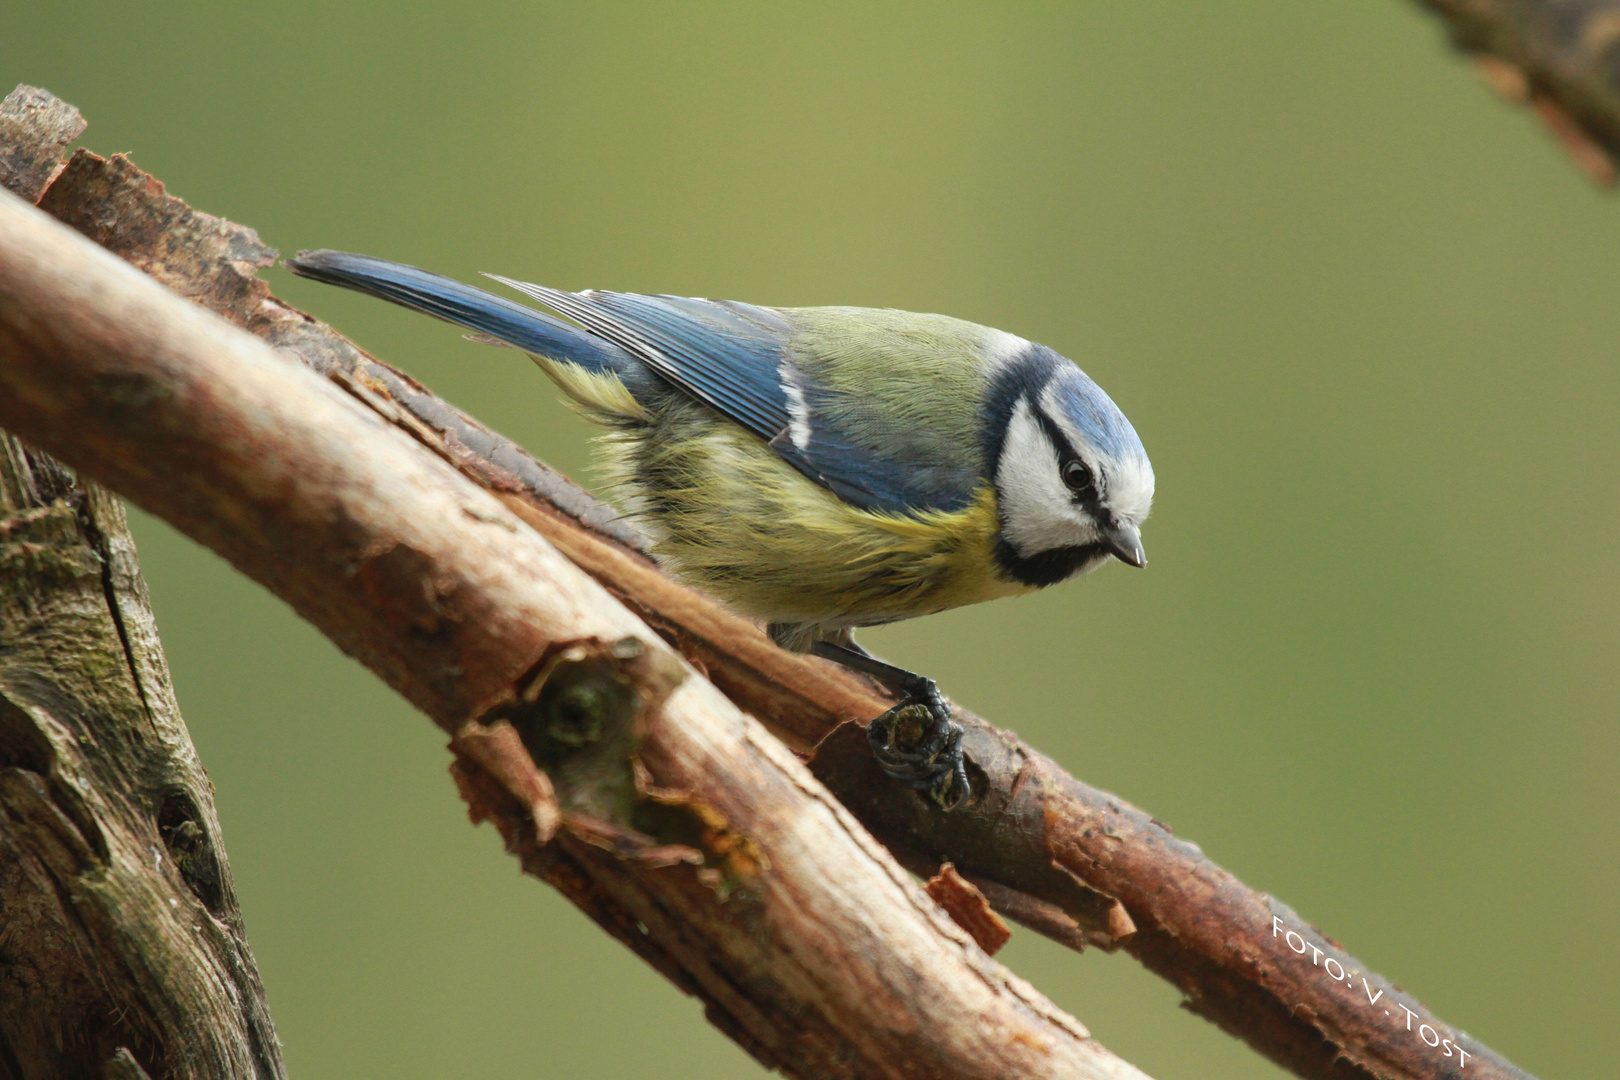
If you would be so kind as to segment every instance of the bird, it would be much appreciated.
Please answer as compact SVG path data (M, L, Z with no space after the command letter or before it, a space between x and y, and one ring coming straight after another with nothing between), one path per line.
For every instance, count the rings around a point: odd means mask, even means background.
M592 290L572 292L486 274L554 314L418 268L366 255L313 249L285 262L293 274L382 298L473 331L474 340L515 347L531 357L577 411L605 427L604 470L628 513L650 533L659 561L679 579L766 626L777 645L835 661L893 688L902 702L867 725L868 741L886 773L949 811L972 795L961 747L962 730L934 680L874 658L854 641L853 631L1049 586L1113 560L1138 568L1146 564L1140 529L1152 506L1155 475L1136 430L1105 392L1071 360L1023 337L942 315L862 307L767 307L734 301Z

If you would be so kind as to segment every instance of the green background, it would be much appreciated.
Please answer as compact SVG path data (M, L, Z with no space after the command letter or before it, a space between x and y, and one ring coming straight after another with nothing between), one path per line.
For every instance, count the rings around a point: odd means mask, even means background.
M1079 360L1135 421L1161 481L1142 573L1115 566L1032 598L964 610L868 634L867 645L946 680L946 690L1098 784L1155 813L1251 885L1275 894L1447 1019L1548 1080L1613 1074L1620 911L1617 619L1620 427L1620 219L1530 117L1495 100L1412 3L804 5L301 3L54 3L7 4L0 16L0 80L40 84L84 109L93 149L125 152L198 207L255 226L271 245L365 250L468 278L483 269L550 284L728 297L773 305L856 304L952 313L1042 341ZM150 517L136 515L137 534L183 708L216 787L232 868L294 1077L745 1078L761 1072L682 996L505 857L492 830L469 828L447 776L443 736L262 590ZM571 474L588 477L588 432L521 357L464 343L451 327L273 270L273 287ZM1076 955L1020 931L1002 957L1159 1080L1282 1075L1243 1046L1175 1006L1177 995L1124 956Z

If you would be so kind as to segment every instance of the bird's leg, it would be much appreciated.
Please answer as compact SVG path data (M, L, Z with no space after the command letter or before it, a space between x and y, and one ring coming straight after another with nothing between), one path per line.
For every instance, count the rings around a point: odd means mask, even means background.
M886 774L908 787L925 791L946 810L959 806L971 791L961 748L962 728L954 720L949 706L933 680L876 659L851 641L846 645L821 640L811 648L814 654L874 678L906 698L871 722L866 728L868 743Z

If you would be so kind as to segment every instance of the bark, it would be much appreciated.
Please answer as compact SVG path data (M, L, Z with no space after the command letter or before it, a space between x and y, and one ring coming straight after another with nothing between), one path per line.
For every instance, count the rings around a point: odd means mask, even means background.
M120 501L5 432L0 432L0 913L0 1077L282 1077L280 1052L237 904L208 783L178 710ZM59 150L84 128L75 109L37 91L0 102L0 183L27 199L35 199L60 167Z
M1248 889L1144 812L1074 780L1048 759L973 715L962 712L975 795L971 805L946 817L884 779L850 720L865 721L890 704L873 688L831 665L778 651L751 625L664 577L644 554L635 532L567 481L318 322L275 299L253 271L275 257L250 230L193 211L123 159L101 159L81 150L46 202L53 212L157 278L321 371L487 489L651 625L733 699L800 753L816 752L810 767L908 869L928 878L947 860L1003 914L1070 946L1123 947L1183 991L1190 1007L1303 1077L1430 1077L1462 1060L1420 1040L1422 1024L1456 1043L1456 1034L1271 898ZM1526 1076L1470 1038L1465 1075ZM1330 958L1352 985L1322 976Z
M64 167L60 152L81 134L87 126L77 108L40 89L20 85L0 103L0 186L31 202L36 202Z
M1454 46L1475 58L1486 81L1508 100L1528 105L1563 144L1576 165L1595 182L1612 187L1620 173L1620 3L1615 0L1419 0L1445 20Z
M0 422L163 517L272 590L454 736L455 776L475 818L493 819L525 868L552 881L602 925L707 1004L711 1019L766 1064L798 1077L1141 1077L1093 1041L1079 1024L985 954L864 831L784 746L685 664L656 634L489 494L349 395L9 195L0 199Z

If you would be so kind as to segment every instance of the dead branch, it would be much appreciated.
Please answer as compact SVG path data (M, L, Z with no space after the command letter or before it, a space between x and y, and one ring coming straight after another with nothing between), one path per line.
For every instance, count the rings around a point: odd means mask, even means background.
M1454 46L1475 58L1484 79L1507 100L1529 106L1565 148L1578 168L1596 183L1612 187L1620 176L1620 1L1601 0L1419 0L1445 20Z
M839 724L869 718L889 704L841 669L775 649L755 627L664 577L643 554L635 533L578 488L324 325L271 296L253 270L275 258L252 231L194 211L124 159L79 152L48 194L45 208L153 276L321 371L487 488L699 666L719 688L801 753L817 748L811 768L907 868L927 878L948 860L1002 913L1070 946L1122 947L1185 993L1189 1007L1299 1075L1307 1078L1432 1077L1462 1062L1422 1036L1423 1026L1467 1052L1466 1076L1525 1077L1517 1068L1440 1021L1274 899L1249 889L1144 812L1075 780L1052 761L971 714L963 714L975 794L973 804L946 817L887 781L873 763L859 731ZM1350 982L1323 977L1336 967Z
M525 868L553 882L613 934L706 1004L714 1022L766 1064L798 1077L1140 1077L1040 994L982 953L775 738L681 661L657 635L491 496L351 397L14 197L0 195L0 423L102 480L221 554L274 592L453 735L456 777L475 817L493 819Z
M121 1051L156 1076L209 1080L221 1076L282 1077L282 1060L235 896L209 786L175 703L119 500L0 431L0 910L5 911L4 960L0 968L0 1068L8 1077L97 1077Z
M155 1076L209 1080L221 1076L278 1078L285 1072L232 884L211 792L174 698L120 500L0 431L0 911L4 911L4 962L0 964L0 1074L13 1077ZM28 200L36 199L59 169L60 149L84 129L77 111L47 95L15 95L0 104L0 183Z

